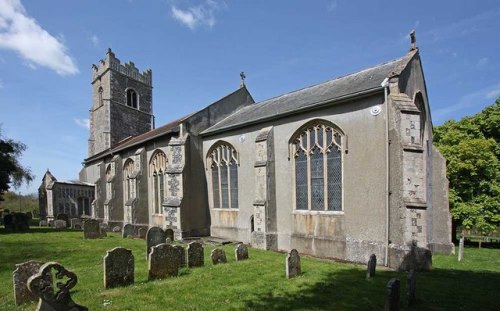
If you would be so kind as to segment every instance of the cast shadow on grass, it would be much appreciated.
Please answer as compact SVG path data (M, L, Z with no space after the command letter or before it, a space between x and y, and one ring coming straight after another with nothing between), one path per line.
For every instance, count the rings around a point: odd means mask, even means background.
M347 269L341 271L328 273L317 283L303 286L294 292L278 293L271 291L256 295L245 301L245 309L250 310L350 310L384 310L387 282L392 278L397 278L401 281L400 296L400 305L402 310L428 310L432 309L441 310L496 310L498 284L500 284L500 273L485 271L480 272L440 269L417 274L416 297L416 303L410 308L407 303L406 292L406 273L391 271L377 271L375 278L366 280L366 272L358 269ZM295 282L292 278L289 282Z

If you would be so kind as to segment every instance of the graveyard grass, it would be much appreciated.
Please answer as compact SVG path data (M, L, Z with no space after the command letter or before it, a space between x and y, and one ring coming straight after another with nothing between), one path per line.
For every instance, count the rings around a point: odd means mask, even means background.
M86 306L92 310L383 310L387 283L392 276L401 279L401 306L403 310L493 310L498 307L498 292L500 281L500 249L488 249L466 248L463 262L457 262L457 256L434 255L433 272L417 273L417 304L409 309L406 305L406 274L387 270L378 266L374 279L366 280L366 265L341 263L302 256L302 273L299 277L289 280L285 278L285 258L286 254L249 248L249 260L236 262L234 256L235 245L223 246L229 263L213 266L210 260L210 252L216 246L205 246L205 267L181 269L178 277L147 282L146 244L144 240L124 239L118 234L110 233L105 239L83 240L83 232L65 231L34 227L31 233L15 234L5 234L0 230L0 310L35 310L36 303L15 307L14 302L12 275L16 264L30 260L56 261L77 274L78 282L72 292L72 298L76 303ZM106 251L118 246L132 249L135 259L135 285L107 290L103 288L103 257Z

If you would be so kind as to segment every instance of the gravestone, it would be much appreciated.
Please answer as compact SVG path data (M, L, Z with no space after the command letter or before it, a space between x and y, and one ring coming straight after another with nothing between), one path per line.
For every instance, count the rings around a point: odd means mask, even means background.
M196 267L203 266L204 264L204 252L202 244L198 242L192 242L188 244L187 253L187 259L188 267Z
M81 219L77 218L72 218L70 221L70 225L72 229L79 230L81 230L82 226L83 223Z
M458 259L459 263L463 258L464 248L464 237L461 237L459 243Z
M134 226L131 224L125 224L122 231L122 236L123 238L132 237L134 236Z
M54 227L57 229L65 229L66 227L66 221L62 220L55 220L54 223Z
M369 260L368 259L367 269L367 273L366 278L369 279L375 276L376 267L377 261L376 256L375 254L371 254Z
M286 277L289 278L295 277L301 274L301 266L300 257L298 252L296 249L292 249L288 254L286 258Z
M113 232L118 233L116 232L121 232L121 227L119 226L114 226L112 230Z
M174 241L174 232L173 230L169 228L170 229L166 229L165 232L167 240L169 237L170 241Z
M3 218L3 222L6 230L10 230L12 231L14 230L14 226L13 215L11 214L5 214Z
M75 230L82 230L82 225L78 224L75 224L74 227Z
M408 306L412 306L415 303L416 299L416 275L415 270L410 270L407 275L407 298Z
M104 258L104 288L112 288L122 286L126 286L134 283L134 257L131 250L119 247L117 247L109 251L108 251Z
M242 244L238 244L235 250L235 257L236 261L238 261L245 260L249 258L248 253L248 249L246 245Z
M186 267L186 250L183 246L179 245L175 245L174 248L178 251L179 261L179 267Z
M62 213L61 213L57 215L55 220L63 220L65 221L67 226L69 226L70 223L68 214Z
M84 238L87 239L96 239L101 237L99 222L95 219L87 219L83 222L83 226Z
M15 298L15 304L18 305L32 301L37 301L37 297L28 289L28 279L33 275L37 274L40 268L44 263L37 261L28 261L20 264L16 264L16 269L13 273L14 294Z
M176 276L178 275L179 263L179 251L169 244L164 243L157 245L153 246L149 255L148 262L148 280L160 279L165 277Z
M147 234L147 229L142 227L138 229L137 233L137 237L141 239L145 239Z
M147 250L146 255L148 259L148 257L151 251L151 248L157 245L166 243L166 238L165 233L161 228L157 227L151 227L147 232L146 236L147 244Z
M217 248L211 251L211 258L213 265L216 265L222 263L227 263L227 259L224 250Z
M72 299L70 295L70 291L77 283L77 276L73 272L66 270L63 266L56 262L48 262L40 267L39 272L28 279L28 288L33 294L39 298L39 302L36 310L39 311L51 310L60 311L66 310L77 311L88 311L86 307L76 304ZM56 280L51 279L53 274L56 278ZM57 283L56 287L53 283Z
M399 279L393 278L388 281L386 288L388 292L387 293L384 311L399 311L400 295L400 283Z
M42 227L46 227L48 226L48 222L46 220L42 220L39 222L39 226Z

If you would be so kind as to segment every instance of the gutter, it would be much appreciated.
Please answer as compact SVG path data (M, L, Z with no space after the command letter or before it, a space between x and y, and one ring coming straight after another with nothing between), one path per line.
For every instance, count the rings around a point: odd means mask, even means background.
M390 202L390 170L389 163L390 165L389 156L389 148L390 144L389 135L389 113L388 94L389 80L390 79L386 78L382 81L381 85L384 89L385 116L385 149L386 169L385 198L385 210L386 214L385 237L386 235L385 247L384 266L388 266L389 247L390 241L389 236L390 214L390 210L389 206Z

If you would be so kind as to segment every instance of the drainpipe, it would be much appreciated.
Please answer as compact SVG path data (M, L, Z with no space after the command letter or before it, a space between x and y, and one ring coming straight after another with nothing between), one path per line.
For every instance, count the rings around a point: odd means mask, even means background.
M388 93L389 79L385 78L380 85L384 88L384 100L386 108L385 111L385 144L386 172L385 195L386 224L385 229L386 243L385 251L384 266L388 266L389 244L390 243L389 236L390 209L389 211L390 182L389 153L389 114L388 97Z

